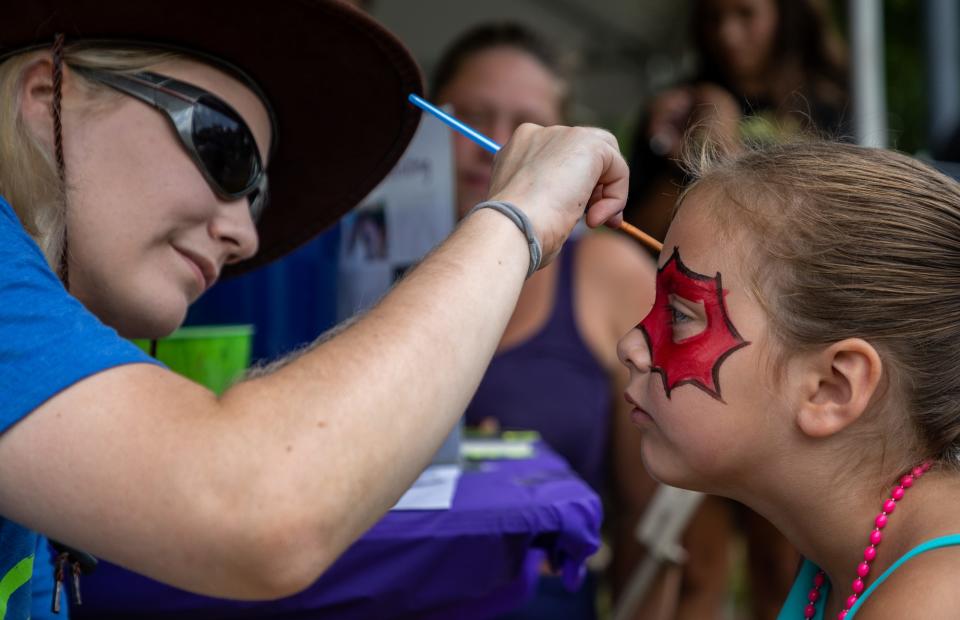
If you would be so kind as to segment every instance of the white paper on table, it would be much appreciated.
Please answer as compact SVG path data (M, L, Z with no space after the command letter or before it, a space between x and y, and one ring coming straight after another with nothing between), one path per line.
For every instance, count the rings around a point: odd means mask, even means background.
M451 508L458 481L462 471L460 465L434 465L427 467L414 483L391 510L446 510Z

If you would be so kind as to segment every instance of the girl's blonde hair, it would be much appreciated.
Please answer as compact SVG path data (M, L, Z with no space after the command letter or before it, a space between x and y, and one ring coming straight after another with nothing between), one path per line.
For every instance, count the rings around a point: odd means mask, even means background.
M902 408L908 415L891 416L907 435L889 439L907 448L905 458L933 458L960 468L960 184L915 159L895 152L845 144L816 141L772 146L728 157L708 152L693 163L694 187L721 192L723 208L713 209L723 231L748 231L748 247L760 251L748 260L753 266L755 291L766 309L775 341L783 345L784 355L811 350L848 338L864 338L876 348L884 361L887 408Z
M0 63L0 167L0 194L9 201L24 227L38 244L52 268L58 271L64 242L65 220L65 189L59 178L55 158L50 148L36 137L24 123L20 113L22 87L25 70L34 62L45 55L49 57L50 51L32 51L14 56ZM65 46L63 58L66 65L124 72L143 71L179 56L172 53L149 49L111 47L82 42ZM79 78L84 89L91 94L106 93L107 87Z

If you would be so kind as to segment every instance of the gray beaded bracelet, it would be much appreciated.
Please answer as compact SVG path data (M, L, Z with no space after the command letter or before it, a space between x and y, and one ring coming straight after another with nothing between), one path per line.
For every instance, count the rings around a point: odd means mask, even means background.
M506 201L486 201L478 204L471 209L468 215L480 209L491 208L503 214L516 224L526 237L530 255L530 263L527 275L527 279L539 269L542 257L542 247L540 241L534 233L532 224L526 214L515 205Z

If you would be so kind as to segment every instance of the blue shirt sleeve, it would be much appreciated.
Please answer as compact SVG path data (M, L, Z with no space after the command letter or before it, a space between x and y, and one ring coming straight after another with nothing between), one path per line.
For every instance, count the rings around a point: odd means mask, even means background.
M0 396L4 404L0 409L0 433L4 432L56 394L83 379L103 370L127 363L157 363L153 359L102 323L77 300L68 293L48 265L40 249L23 228L10 205L0 197Z

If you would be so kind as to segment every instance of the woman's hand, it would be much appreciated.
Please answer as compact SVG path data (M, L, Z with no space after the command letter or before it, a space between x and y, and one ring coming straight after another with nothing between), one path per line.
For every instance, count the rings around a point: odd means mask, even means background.
M591 128L554 126L546 128L530 123L520 126L497 156L490 188L490 199L512 202L528 215L543 246L543 265L552 260L586 209L588 225L595 227L605 222L612 226L619 225L628 190L628 167L620 153L616 138L607 131Z
M684 140L692 135L701 140L707 138L726 148L735 148L739 141L739 123L742 117L740 105L726 89L712 83L700 83L695 85L667 90L656 97L651 105L647 130L648 146L654 154L671 159L680 159L683 150Z
M740 143L740 123L742 119L742 114L740 105L731 93L722 87L708 83L702 83L695 86L692 91L694 103L690 121L690 128L698 140L708 139L728 151L736 149Z
M678 87L666 91L658 95L650 105L649 117L646 135L649 142L649 148L655 155L672 159L678 158L680 154L684 135L689 124L694 103L693 90L688 87Z

